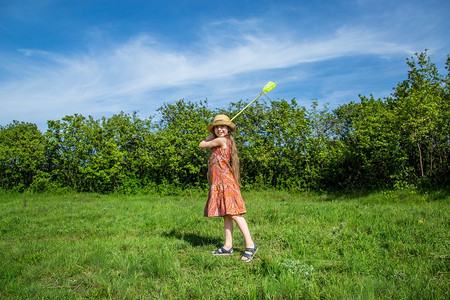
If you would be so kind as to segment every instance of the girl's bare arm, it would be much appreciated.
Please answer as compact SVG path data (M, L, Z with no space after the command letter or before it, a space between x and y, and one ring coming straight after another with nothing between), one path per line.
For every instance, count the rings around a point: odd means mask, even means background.
M220 137L216 138L214 138L214 135L210 134L205 140L200 142L199 147L202 148L209 148L220 147L224 149L226 148L226 142L225 138Z

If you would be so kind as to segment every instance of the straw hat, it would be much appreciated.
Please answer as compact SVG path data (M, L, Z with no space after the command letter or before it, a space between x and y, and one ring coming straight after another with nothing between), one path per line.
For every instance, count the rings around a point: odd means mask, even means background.
M224 125L230 127L231 131L234 131L236 127L236 125L230 121L229 117L225 115L219 115L215 116L212 122L207 126L207 130L212 133L213 132L213 128L216 126Z

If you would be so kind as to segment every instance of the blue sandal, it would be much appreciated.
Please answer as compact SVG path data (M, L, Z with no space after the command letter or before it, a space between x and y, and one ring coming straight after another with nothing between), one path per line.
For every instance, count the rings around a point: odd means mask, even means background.
M223 246L217 249L213 252L213 255L222 256L229 255L233 255L234 253L234 252L233 248L228 249L230 250L225 250Z
M253 259L256 252L257 252L258 248L255 244L254 247L255 248L245 248L245 252L242 254L242 258L246 257L244 258L247 258L242 260L245 262L249 262ZM246 252L250 252L251 253L246 253Z

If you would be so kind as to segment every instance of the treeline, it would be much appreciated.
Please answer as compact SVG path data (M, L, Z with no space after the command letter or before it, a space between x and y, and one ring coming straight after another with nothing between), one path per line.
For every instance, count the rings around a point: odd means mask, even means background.
M294 190L370 189L398 186L448 186L450 175L449 167L450 137L449 123L450 117L449 74L442 76L425 51L407 59L409 69L406 79L395 87L391 97L384 99L360 96L360 102L350 102L331 111L327 106L321 108L314 102L307 108L298 104L296 100L278 100L267 103L256 102L234 121L237 126L236 138L241 164L241 175L244 188L271 187ZM214 115L224 113L232 117L246 105L243 101L232 103L226 108L210 110L206 101L190 102L180 100L174 103L162 105L157 111L156 117L140 118L137 113L129 114L123 113L97 120L77 114L54 121L48 121L48 130L43 134L35 124L16 121L0 128L0 188L20 191L27 190L40 191L62 188L100 193L119 192L132 193L136 191L151 190L168 193L191 187L207 187L206 177L208 150L198 149L198 143L207 136L206 126ZM449 71L450 61L448 56L445 68Z

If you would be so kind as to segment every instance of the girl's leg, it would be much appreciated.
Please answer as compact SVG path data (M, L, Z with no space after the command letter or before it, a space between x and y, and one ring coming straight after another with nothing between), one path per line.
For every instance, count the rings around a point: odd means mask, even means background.
M237 224L240 230L244 237L245 245L246 243L246 248L255 248L255 245L253 241L249 230L248 225L245 219L242 215L234 215L236 216L232 216L232 218Z
M224 243L223 248L225 251L229 251L232 247L232 243L233 243L232 239L233 231L233 220L231 216L227 215L223 217L224 219L224 223L225 241L225 245ZM220 248L216 250L211 252L213 254L218 255L218 253L222 253L223 252Z
M232 249L233 241L233 220L231 216L227 215L225 216L224 217L224 222L225 240L224 249L229 250L231 247Z

